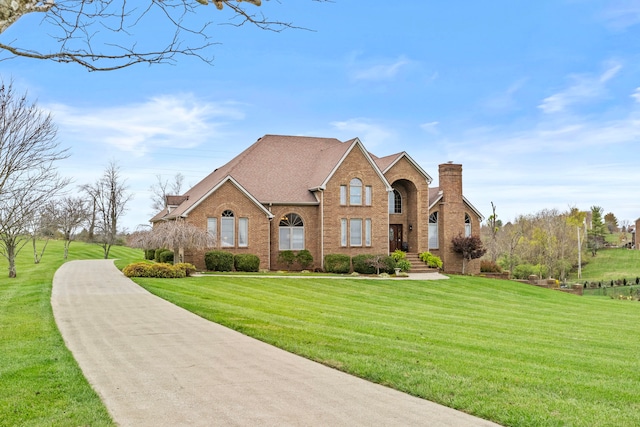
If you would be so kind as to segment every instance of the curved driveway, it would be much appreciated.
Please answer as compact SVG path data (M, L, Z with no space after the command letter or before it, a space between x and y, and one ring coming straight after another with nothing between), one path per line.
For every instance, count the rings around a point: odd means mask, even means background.
M496 424L357 378L289 353L206 320L152 295L125 277L113 264L113 260L69 261L56 272L53 283L52 304L56 321L64 339L86 377L100 396L114 419L121 426L396 426L492 426Z

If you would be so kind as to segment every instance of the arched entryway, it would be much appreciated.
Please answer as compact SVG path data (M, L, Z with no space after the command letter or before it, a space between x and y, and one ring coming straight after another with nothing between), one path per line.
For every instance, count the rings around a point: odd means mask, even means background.
M418 246L417 228L419 227L418 220L417 189L414 183L408 180L401 179L392 183L393 190L389 194L389 248L390 252L399 249L406 251L417 250Z

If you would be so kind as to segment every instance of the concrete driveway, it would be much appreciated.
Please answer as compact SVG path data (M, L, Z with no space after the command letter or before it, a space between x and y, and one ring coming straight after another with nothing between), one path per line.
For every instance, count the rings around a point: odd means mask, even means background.
M53 283L52 304L55 318L64 339L88 380L101 397L115 421L122 426L454 426L492 426L496 424L357 378L289 353L206 320L150 294L125 277L113 264L112 260L69 261L56 272Z

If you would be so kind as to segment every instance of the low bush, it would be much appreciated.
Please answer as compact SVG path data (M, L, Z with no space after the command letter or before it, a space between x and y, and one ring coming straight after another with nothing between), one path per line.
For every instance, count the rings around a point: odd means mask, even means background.
M278 262L281 263L285 264L289 270L290 270L292 266L296 260L296 254L291 250L283 250L285 251L281 251L278 255Z
M348 255L340 254L329 254L325 256L325 271L329 273L345 274L349 273L351 266L351 260Z
M351 261L353 266L353 271L362 274L377 274L377 269L375 265L375 256L368 254L360 254L352 257Z
M399 269L403 272L406 272L410 270L411 268L411 264L408 260L404 259L399 259L401 260L397 260L396 264L396 268L401 268Z
M528 279L529 276L534 275L541 277L544 277L548 275L548 271L546 267L538 265L527 264L526 263L517 265L513 270L512 275L516 279Z
M238 254L234 256L234 265L236 271L247 272L259 272L260 260L258 256L251 254Z
M127 277L152 277L150 271L153 264L138 262L139 263L128 264L123 270L123 274Z
M481 260L481 262L480 271L484 273L501 273L502 269L496 262L488 260Z
M305 249L299 251L296 256L296 260L299 264L303 270L309 268L313 263L313 257L310 251Z
M155 250L153 260L155 260L157 263L159 260L160 254L164 251L168 250L165 248L159 248Z
M397 249L391 254L391 256L396 262L406 259L406 254L404 251Z
M196 272L196 268L193 264L189 263L178 263L173 266L175 267L184 270L186 278L191 276Z
M210 251L205 254L205 263L207 270L214 271L232 271L234 264L234 257L232 253L224 251Z
M158 257L157 262L162 263L173 263L174 259L174 253L169 250L165 250L161 252L160 253Z
M164 278L182 278L187 276L189 272L194 272L195 268L193 265L185 263L175 265L164 263L149 264L147 263L134 263L126 266L123 270L123 274L128 277L141 277Z
M443 265L443 263L440 257L434 255L427 251L428 252L423 252L419 254L420 259L427 264L428 267L433 268L441 269Z
M146 260L154 260L155 258L155 249L147 249L145 250L144 251L144 256Z

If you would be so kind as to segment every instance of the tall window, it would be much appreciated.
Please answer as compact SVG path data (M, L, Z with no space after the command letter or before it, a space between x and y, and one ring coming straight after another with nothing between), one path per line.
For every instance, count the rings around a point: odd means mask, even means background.
M371 206L372 204L372 186L365 186L365 205L367 206Z
M248 245L248 218L239 218L238 223L238 246L241 247L247 247Z
M346 247L347 245L347 219L342 218L344 219L341 219L341 229L340 233L341 237L341 246Z
M214 241L217 240L217 218L207 218L207 230L214 240Z
M350 219L350 246L362 246L363 236L363 227L362 219Z
M233 211L229 210L225 210L222 214L220 227L221 247L231 247L235 246L235 219Z
M353 178L350 182L349 195L350 201L350 205L362 205L362 189L363 185L361 180L357 178Z
M365 246L371 246L372 242L372 232L371 219L366 219L365 222Z
M304 243L305 243L304 234L304 224L302 218L298 215L294 213L289 213L281 218L279 225L279 250L301 250L305 248Z
M472 229L471 228L471 220L470 216L466 213L465 214L465 237L467 237L471 236Z
M428 230L429 238L428 243L429 249L439 249L438 226L438 212L435 212L429 215L429 225Z
M340 188L340 204L342 205L346 205L347 203L347 186L345 185L341 185Z
M389 194L389 213L394 214L398 214L402 213L402 197L398 190L394 189Z

